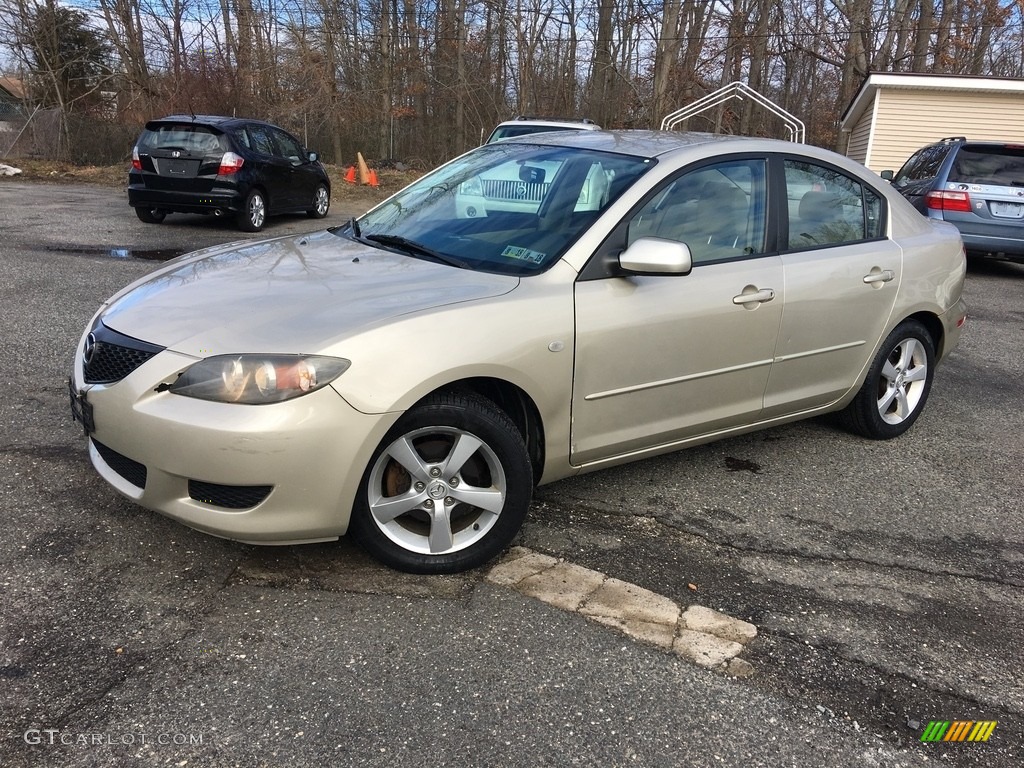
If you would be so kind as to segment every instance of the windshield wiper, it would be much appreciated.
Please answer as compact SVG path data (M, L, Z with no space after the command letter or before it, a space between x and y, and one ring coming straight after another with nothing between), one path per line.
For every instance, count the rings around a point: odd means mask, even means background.
M401 236L382 234L373 234L361 239L371 241L382 245L396 248L410 254L425 256L448 265L464 269L470 268L468 263L432 249L417 242Z
M343 232L347 229L355 239L362 240L361 235L360 226L357 218L353 216L349 220L345 225L339 225L328 228L328 231L332 233Z

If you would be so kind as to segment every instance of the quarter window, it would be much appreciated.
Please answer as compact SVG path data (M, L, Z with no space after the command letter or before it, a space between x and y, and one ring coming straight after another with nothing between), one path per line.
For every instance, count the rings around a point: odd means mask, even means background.
M641 237L654 237L679 241L689 247L694 264L734 259L763 253L765 249L766 211L766 160L758 158L730 161L702 167L685 173L672 180L634 216L630 223L629 236L630 243Z
M833 168L796 160L785 160L785 168L788 220L788 246L790 250L815 248L873 239L882 236L881 197L858 181Z

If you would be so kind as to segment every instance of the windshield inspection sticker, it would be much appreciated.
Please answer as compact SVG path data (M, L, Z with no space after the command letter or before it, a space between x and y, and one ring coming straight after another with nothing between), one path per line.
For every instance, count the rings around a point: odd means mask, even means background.
M530 262L537 264L542 264L545 254L525 248L513 246L510 245L505 248L501 255L507 257Z

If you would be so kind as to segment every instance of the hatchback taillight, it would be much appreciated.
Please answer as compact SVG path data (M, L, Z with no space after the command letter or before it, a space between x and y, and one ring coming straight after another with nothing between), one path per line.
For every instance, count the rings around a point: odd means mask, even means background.
M926 204L929 209L936 210L967 212L971 212L971 203L969 195L966 192L934 190L925 194Z
M227 152L222 157L220 165L218 169L218 175L230 175L235 173L241 169L244 163L244 158L232 152Z
M142 167L137 146L133 147L131 164L133 170L138 171L142 171Z

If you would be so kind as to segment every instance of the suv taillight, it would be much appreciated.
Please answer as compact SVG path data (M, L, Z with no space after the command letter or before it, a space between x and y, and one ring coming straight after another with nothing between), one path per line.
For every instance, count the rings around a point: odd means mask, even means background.
M240 170L244 163L244 158L232 152L226 152L222 157L220 165L218 169L218 175L220 176L233 174Z
M131 164L133 170L138 171L142 171L142 167L137 146L133 147Z
M925 198L927 207L933 210L943 210L948 211L971 212L971 203L969 195L966 192L934 190L926 194Z

